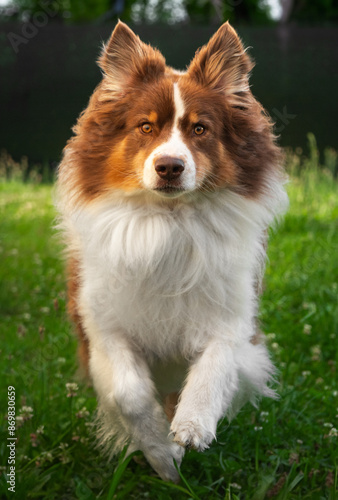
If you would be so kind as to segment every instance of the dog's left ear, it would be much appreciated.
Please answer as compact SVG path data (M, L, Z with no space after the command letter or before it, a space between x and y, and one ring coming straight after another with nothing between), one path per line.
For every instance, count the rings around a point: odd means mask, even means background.
M248 77L253 65L242 44L235 30L226 21L213 36L208 43L197 52L188 69L188 74L196 81L204 86L208 86L223 92L227 95L242 93L249 91Z
M108 42L104 47L100 57L98 63L104 74L104 78L108 80L109 89L113 92L122 92L136 81L148 81L156 78L163 74L165 70L165 60L159 51L144 43L140 39L127 25L119 20Z

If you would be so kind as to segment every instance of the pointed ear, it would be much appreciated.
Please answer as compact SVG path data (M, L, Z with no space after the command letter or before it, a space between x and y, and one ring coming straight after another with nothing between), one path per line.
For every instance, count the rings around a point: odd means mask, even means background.
M118 92L125 90L126 86L132 82L133 77L144 79L149 79L163 73L165 69L165 59L159 51L144 43L140 39L127 25L119 21L114 30L108 42L104 47L100 57L98 63L103 72L105 77L109 79L109 86L111 90Z
M248 77L253 65L249 57L246 53L240 40L235 30L226 21L218 30L209 41L207 45L203 46L196 54L188 69L188 74L199 83L221 91L228 95L236 94L249 91Z

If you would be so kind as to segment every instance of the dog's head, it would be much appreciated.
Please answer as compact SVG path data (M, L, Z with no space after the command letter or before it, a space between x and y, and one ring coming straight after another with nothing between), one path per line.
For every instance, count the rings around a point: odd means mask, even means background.
M232 189L246 196L254 197L262 191L269 171L279 163L279 151L275 144L270 122L259 103L255 100L249 88L248 78L252 63L234 29L227 23L223 24L207 44L198 51L186 72L179 72L165 65L165 60L159 51L145 44L124 24L119 21L99 60L99 65L103 72L103 80L94 93L87 108L81 116L74 129L75 133L68 146L77 169L77 183L83 196L90 200L117 188L126 192L151 191L167 198L176 197L188 192Z

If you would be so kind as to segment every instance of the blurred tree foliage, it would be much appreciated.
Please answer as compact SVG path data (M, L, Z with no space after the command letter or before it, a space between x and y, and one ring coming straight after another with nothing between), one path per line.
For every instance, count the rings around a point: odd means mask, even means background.
M263 0L184 0L184 4L190 19L199 21L212 20L218 21L222 20L239 21L250 23L268 23L272 21L269 15L269 5Z
M189 20L203 23L224 21L228 19L233 22L241 22L253 24L271 23L270 8L267 0L11 0L16 16L26 20L45 11L51 16L63 22L78 22L95 20L103 22L110 19L119 18L126 21L139 22L157 22L174 23ZM319 23L327 21L338 22L338 0L279 0L283 10L281 22L286 22L293 20L304 22L314 22Z
M12 4L16 7L17 15L26 19L33 17L34 13L37 17L38 13L45 12L52 18L57 18L58 20L83 21L87 21L92 20L101 15L109 9L110 4L110 0L58 0L54 1L42 0L13 0Z
M27 20L44 11L51 16L63 22L78 22L95 20L102 21L119 17L121 19L126 21L147 22L164 22L173 23L189 19L196 22L219 22L223 20L242 21L252 23L266 23L271 22L269 15L269 8L264 0L53 0L12 0L12 4L15 8L16 17Z
M292 7L290 10L289 20L296 20L302 22L319 23L327 21L330 22L338 22L338 0L292 0Z

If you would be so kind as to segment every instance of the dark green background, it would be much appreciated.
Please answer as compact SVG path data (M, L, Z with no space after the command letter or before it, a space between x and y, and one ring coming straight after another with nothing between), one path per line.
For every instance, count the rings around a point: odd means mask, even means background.
M22 155L27 155L30 161L57 161L79 113L85 107L89 97L101 76L95 62L99 54L101 45L109 36L115 24L68 26L50 22L47 27L43 27L25 44L21 44L16 55L7 38L9 33L22 34L22 24L0 24L0 148L4 148L17 160ZM327 146L338 147L337 120L338 102L337 98L338 80L338 28L295 27L257 27L235 26L246 46L251 46L250 53L256 62L251 81L253 93L263 104L275 121L281 144L294 147L306 145L306 133L314 132L321 150ZM162 51L170 65L182 69L189 63L197 48L206 42L218 26L186 26L173 27L165 26L137 26L133 28L143 40L156 46Z

